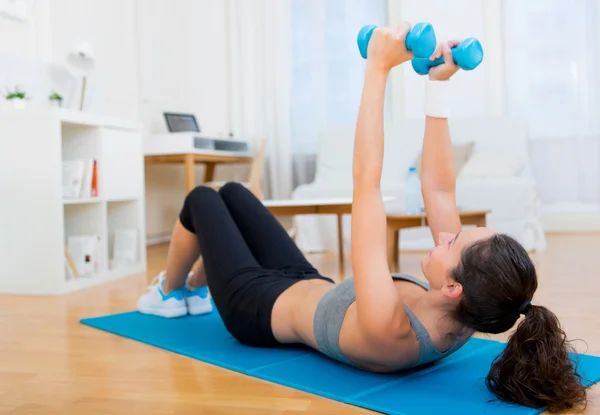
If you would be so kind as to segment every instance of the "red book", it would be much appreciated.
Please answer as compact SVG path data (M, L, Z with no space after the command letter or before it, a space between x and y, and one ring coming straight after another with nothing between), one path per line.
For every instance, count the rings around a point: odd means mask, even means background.
M93 164L92 181L91 197L96 197L98 196L97 179L97 162L95 159Z

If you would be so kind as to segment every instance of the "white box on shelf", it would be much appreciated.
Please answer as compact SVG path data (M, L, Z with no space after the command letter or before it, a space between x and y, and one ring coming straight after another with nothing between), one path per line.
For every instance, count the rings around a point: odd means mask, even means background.
M138 249L139 245L138 240L138 231L134 228L129 229L116 229L114 235L112 261L112 267L114 268L125 265L133 265L137 263L138 259Z
M80 276L91 276L100 270L99 252L99 247L100 239L98 235L76 235L68 237L68 249L73 259L77 271Z
M145 271L146 263L144 244L146 237L145 231L144 174L141 127L139 123L70 110L30 108L21 110L7 109L0 112L0 176L12 179L0 181L0 193L3 199L0 210L0 255L4 272L0 273L0 293L39 294L59 294L73 291ZM95 253L97 265L90 277L79 278L67 269L65 247L78 235L95 235L99 238ZM69 198L63 192L64 184L63 161L96 160L96 197L92 191L80 192L79 197ZM131 265L110 270L108 258L110 242L109 232L130 228L137 229L137 260ZM114 202L115 197L126 202Z

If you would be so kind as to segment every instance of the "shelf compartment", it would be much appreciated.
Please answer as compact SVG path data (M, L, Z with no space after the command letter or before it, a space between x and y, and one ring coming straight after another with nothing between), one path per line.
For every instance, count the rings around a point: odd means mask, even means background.
M94 274L102 272L106 269L106 239L105 212L104 203L90 203L88 204L68 204L64 205L64 244L69 250L77 269L77 274L72 276L65 265L65 279L93 277ZM91 267L82 264L92 262ZM74 237L82 237L76 241ZM90 258L86 258L89 254Z
M140 251L140 236L141 226L139 217L140 207L138 200L126 200L122 201L114 201L106 203L107 213L108 261L110 270L125 267L133 266L140 263L142 257Z

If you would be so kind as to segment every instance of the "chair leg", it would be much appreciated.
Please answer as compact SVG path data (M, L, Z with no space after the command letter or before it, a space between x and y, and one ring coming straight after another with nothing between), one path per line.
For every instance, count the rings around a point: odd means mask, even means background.
M296 240L297 230L295 226L291 227L293 228L287 230L288 234L293 241L295 242Z

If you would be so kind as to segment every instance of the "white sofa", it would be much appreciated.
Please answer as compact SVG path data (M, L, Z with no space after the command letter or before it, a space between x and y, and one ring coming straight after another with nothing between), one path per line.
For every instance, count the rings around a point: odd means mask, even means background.
M529 251L545 249L546 242L540 219L540 205L536 191L536 183L531 175L527 146L527 128L523 123L512 119L488 118L450 120L452 144L475 142L473 152L459 173L457 181L457 203L460 209L492 210L488 217L488 226L499 232L509 234L521 242ZM352 196L352 163L354 132L354 125L332 126L322 133L318 148L316 177L312 183L295 188L292 199L304 199ZM424 127L424 120L411 119L399 121L394 125L385 125L385 158L381 184L383 195L395 197L394 201L386 204L386 211L391 212L402 211L404 206L404 182L409 166L414 165L421 150ZM295 218L297 244L306 252L337 251L336 217L302 215ZM399 247L403 250L427 250L435 246L428 228L415 228L401 231ZM344 217L344 241L346 250L350 247L350 216Z

